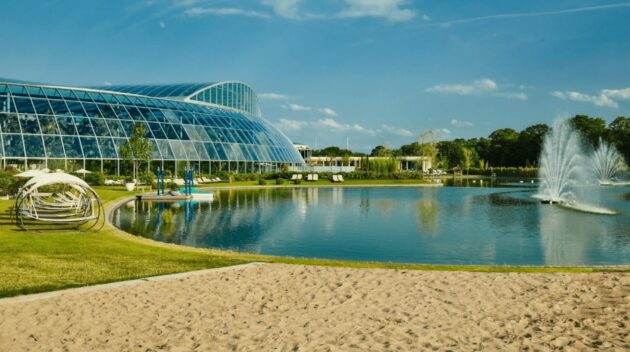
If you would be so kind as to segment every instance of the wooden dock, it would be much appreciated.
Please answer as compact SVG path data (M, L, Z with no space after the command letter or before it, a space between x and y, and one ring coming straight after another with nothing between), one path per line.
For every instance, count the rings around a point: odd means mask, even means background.
M192 199L193 198L192 196L180 195L168 195L146 194L139 194L141 195L136 195L136 200L143 201L188 201Z

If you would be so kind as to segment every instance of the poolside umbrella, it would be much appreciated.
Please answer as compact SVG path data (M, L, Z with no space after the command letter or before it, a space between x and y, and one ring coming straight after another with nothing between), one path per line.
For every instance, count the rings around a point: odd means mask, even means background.
M29 171L22 172L14 175L14 177L31 178L42 174L45 173L39 170L27 170Z
M77 170L73 173L82 174L82 177L85 178L85 174L91 173L91 172L83 168L78 170Z

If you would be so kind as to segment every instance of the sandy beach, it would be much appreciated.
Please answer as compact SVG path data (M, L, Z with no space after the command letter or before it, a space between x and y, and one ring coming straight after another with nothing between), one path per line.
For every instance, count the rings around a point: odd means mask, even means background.
M0 351L317 351L458 350L575 350L602 349L623 351L630 349L630 273L568 274L534 274L380 270L265 264L178 278L81 292L69 291L61 295L24 302L5 300L0 303Z

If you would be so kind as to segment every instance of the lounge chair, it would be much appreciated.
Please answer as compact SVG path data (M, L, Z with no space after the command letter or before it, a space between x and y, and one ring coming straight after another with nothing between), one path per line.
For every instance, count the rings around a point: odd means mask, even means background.
M302 174L298 174L297 176L297 180L302 180L303 179L303 175Z
M332 182L339 182L338 177L338 175L332 175Z
M312 174L312 181L318 181L318 174Z
M293 180L291 181L296 180L299 179L297 177L299 176L296 174L294 174L292 175L290 180Z
M173 182L174 183L179 186L184 186L185 183L183 179L174 179Z
M344 182L343 176L342 175L338 175L338 182Z

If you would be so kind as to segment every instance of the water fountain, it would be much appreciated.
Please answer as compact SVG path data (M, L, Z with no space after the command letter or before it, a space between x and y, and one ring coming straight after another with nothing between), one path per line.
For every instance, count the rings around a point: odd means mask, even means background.
M601 185L614 185L620 182L619 181L618 177L625 168L625 164L623 158L614 147L611 146L600 138L599 146L591 156L590 161L594 176L597 182Z
M577 185L579 180L584 173L584 154L582 150L582 144L580 136L569 124L567 120L557 120L554 124L552 131L545 136L541 153L539 175L541 181L540 194L536 196L546 203L561 203L575 200L575 196L574 189Z
M587 156L583 148L584 144L580 135L570 124L568 120L557 120L554 124L551 132L546 135L544 139L540 160L539 176L541 180L540 192L532 197L540 199L542 203L558 205L580 211L601 214L617 214L613 210L593 204L598 197L598 190L593 188L593 184L605 177L612 178L617 173L618 161L613 160L618 154L615 150L602 142L599 147L591 157Z

